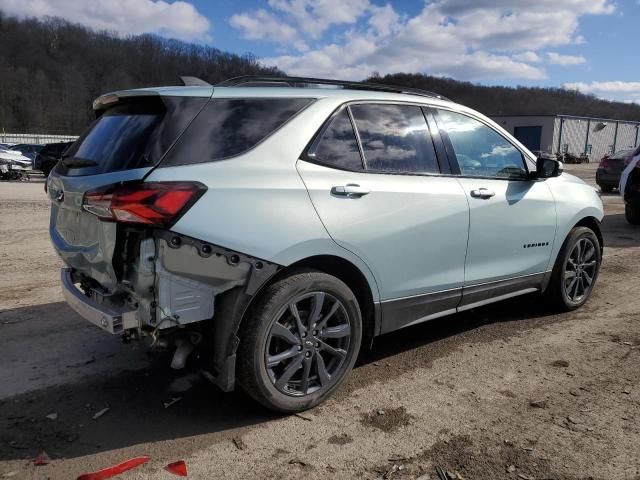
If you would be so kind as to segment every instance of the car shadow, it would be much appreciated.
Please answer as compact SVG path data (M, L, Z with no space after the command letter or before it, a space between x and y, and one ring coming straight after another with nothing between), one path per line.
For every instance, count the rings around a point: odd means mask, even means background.
M73 458L152 442L171 441L171 451L175 456L188 455L193 447L192 437L205 435L211 444L226 436L224 432L275 420L283 416L265 410L240 391L224 393L204 379L196 370L176 372L168 368L169 354L154 354L145 367L138 370L122 368L100 374L87 372L86 377L74 383L48 387L0 400L0 460L30 459L43 449L53 458ZM398 360L397 356L408 355L422 362L432 361L464 342L494 341L497 334L490 329L493 324L512 322L511 335L523 329L548 324L553 318L539 305L539 297L532 296L429 322L380 337L376 340L372 350L364 353L339 398L375 379L365 371L367 366L387 358L400 373L420 365ZM54 304L41 306L38 312L45 319ZM112 349L118 352L118 344L112 343ZM78 335L77 331L69 330L69 335ZM503 331L498 337L506 338ZM73 322L83 322L78 317ZM79 352L82 342L77 342ZM94 363L86 366L89 371Z

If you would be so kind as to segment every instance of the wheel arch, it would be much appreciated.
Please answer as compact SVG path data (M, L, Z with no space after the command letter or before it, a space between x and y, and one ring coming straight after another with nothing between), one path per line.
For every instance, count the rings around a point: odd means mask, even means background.
M354 263L340 256L329 254L321 254L304 258L279 269L254 295L247 295L243 287L236 287L216 297L215 313L212 322L212 342L213 354L211 358L210 367L214 382L224 391L232 391L235 387L235 374L236 352L241 340L238 334L252 306L266 288L274 282L296 271L305 270L316 270L334 276L344 282L354 293L360 307L363 321L363 346L370 346L373 339L380 331L381 315L377 298L377 285L373 285L365 273Z
M591 229L595 233L600 245L600 250L602 255L604 244L604 240L601 228L601 223L596 217L590 216L584 217L575 224L570 231L577 227L583 226Z
M374 292L366 276L356 265L345 258L333 255L315 255L296 262L283 269L274 277L283 276L294 270L307 269L320 271L333 276L344 282L356 296L361 312L363 323L363 345L368 345L380 330L380 312L374 299Z

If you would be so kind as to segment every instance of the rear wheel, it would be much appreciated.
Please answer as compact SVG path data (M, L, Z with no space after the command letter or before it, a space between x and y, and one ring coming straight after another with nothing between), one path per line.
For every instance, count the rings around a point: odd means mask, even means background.
M626 204L625 207L625 215L628 222L633 225L640 225L640 208L636 207Z
M359 350L362 334L362 321L359 306L353 293L342 281L330 275L315 271L295 273L272 284L264 292L243 323L238 352L238 382L247 393L268 408L283 412L296 412L311 408L323 401L333 393L354 365Z
M600 185L600 188L603 193L610 193L613 191L614 187L610 185Z
M545 294L554 305L565 312L581 307L586 302L592 291L596 281L601 263L601 256L600 243L597 236L589 227L576 227L571 231L558 255L549 285Z

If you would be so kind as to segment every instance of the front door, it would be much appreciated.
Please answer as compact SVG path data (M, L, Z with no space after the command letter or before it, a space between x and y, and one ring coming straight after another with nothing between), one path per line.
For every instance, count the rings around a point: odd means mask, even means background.
M343 108L335 114L302 160L298 162L298 169L309 191L313 204L332 238L340 245L360 257L371 269L379 286L382 303L382 332L390 331L428 318L444 311L454 311L461 297L469 218L467 198L456 177L442 176L429 130L421 108L417 106L385 104L360 104Z
M531 179L528 174L529 167L522 153L500 133L478 119L456 112L445 110L437 110L436 114L449 154L459 169L458 180L468 198L470 209L469 240L465 270L465 285L461 307L475 306L495 297L508 296L540 288L548 267L556 230L555 202L549 189L545 182Z

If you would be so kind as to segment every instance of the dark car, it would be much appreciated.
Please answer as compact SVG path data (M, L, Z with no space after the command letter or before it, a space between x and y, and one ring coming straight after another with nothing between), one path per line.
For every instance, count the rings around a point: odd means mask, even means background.
M10 149L11 150L19 151L23 155L31 159L33 163L37 154L44 146L39 144L28 144L22 143L24 144L19 144L11 146Z
M626 165L633 154L634 150L632 149L625 149L603 157L596 172L596 182L600 187L603 192L608 193L613 191L613 189L618 187L622 173Z
M623 193L625 204L625 215L629 223L636 225L640 225L640 161L638 161L628 175L625 186L620 187L624 189ZM624 162L626 168L636 157L640 156L640 146L630 154Z
M51 143L44 146L37 154L34 161L33 169L42 171L47 176L62 156L65 151L74 142L60 142L58 143Z

